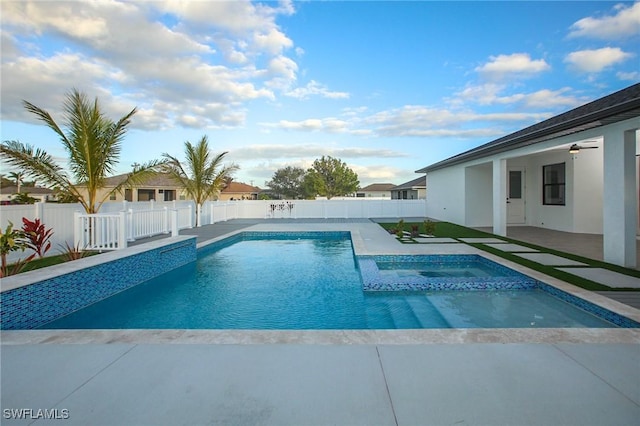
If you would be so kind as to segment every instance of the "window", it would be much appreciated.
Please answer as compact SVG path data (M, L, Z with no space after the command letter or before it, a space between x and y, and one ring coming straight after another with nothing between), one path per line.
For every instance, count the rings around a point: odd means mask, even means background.
M109 199L112 201L116 200L116 193L114 192L115 193L111 193Z
M155 200L155 190L153 189L138 189L138 201L148 201Z
M161 189L163 195L164 201L172 201L176 199L176 193L175 189L167 189L163 190Z
M565 205L565 163L560 163L551 165L543 166L543 205Z
M510 199L522 199L522 171L518 170L513 170L509 172L509 195L508 195Z

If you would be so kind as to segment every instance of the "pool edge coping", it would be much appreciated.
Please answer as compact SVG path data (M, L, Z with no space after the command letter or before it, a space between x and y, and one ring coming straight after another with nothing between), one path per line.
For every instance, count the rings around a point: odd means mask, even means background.
M298 344L305 345L363 345L463 344L506 344L533 343L546 344L565 343L612 344L640 344L640 329L616 328L553 328L479 329L423 329L383 330L213 330L195 329L107 330L6 330L0 331L0 345L81 344L200 344L233 345Z

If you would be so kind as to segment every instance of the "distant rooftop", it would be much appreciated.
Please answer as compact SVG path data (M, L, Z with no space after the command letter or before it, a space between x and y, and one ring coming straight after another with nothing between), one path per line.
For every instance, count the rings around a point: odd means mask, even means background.
M401 190L417 188L426 188L426 178L423 174L423 176L417 178L399 185L392 188L392 190Z
M154 187L166 187L168 186L173 187L180 186L177 182L171 178L169 174L163 173L157 173L144 180L143 186ZM105 179L105 186L110 187L116 186L126 180L128 173L117 175Z
M261 192L261 188L249 185L244 183L232 181L227 187L222 190L223 193L257 193Z
M36 194L52 194L54 191L50 189L41 187L34 187L26 186L22 185L20 189L21 192L35 195ZM0 194L14 194L18 193L18 188L14 185L7 186L2 186L0 189Z
M380 192L385 191L389 191L396 186L394 185L396 184L388 183L375 183L367 186L359 190L358 192L369 191L373 192L374 191L378 191Z

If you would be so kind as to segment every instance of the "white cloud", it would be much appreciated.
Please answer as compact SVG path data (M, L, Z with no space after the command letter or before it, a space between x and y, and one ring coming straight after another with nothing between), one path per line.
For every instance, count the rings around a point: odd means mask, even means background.
M637 2L631 6L619 5L615 6L616 14L599 18L589 17L583 18L571 25L570 30L569 37L584 37L608 40L613 40L631 37L640 33L640 2Z
M565 57L564 61L579 72L593 73L597 73L602 71L606 68L622 62L634 56L632 53L625 52L619 48L606 47L601 49L574 51L570 53Z
M25 98L42 107L59 108L60 104L52 105L52 101L61 99L70 86L112 102L138 105L141 112L132 125L147 128L168 128L174 125L193 125L211 127L242 125L246 114L245 103L256 98L275 99L277 91L289 90L297 78L298 65L284 53L294 44L278 27L275 21L278 14L293 14L293 2L254 4L248 1L220 2L204 2L160 1L132 3L112 0L90 2L55 2L27 1L3 2L1 19L3 48L2 65L2 115L14 119L30 120L18 101ZM52 35L59 40L60 46L47 44ZM216 105L200 112L193 105ZM162 110L161 105L175 105ZM172 15L174 20L163 20Z
M26 116L21 100L27 100L48 110L55 110L60 108L65 94L72 85L76 87L88 87L98 91L96 82L104 81L118 75L117 71L110 68L105 64L77 54L58 54L49 58L25 57L19 57L2 65L2 108L3 118L17 120L28 117L28 121L33 121L32 115ZM54 87L60 90L50 90ZM131 104L129 110L133 108Z
M302 99L306 99L310 97L315 95L320 96L324 98L335 99L349 99L349 93L343 92L333 92L329 90L326 86L317 82L318 81L311 80L306 86L302 87L298 87L285 93L285 95L293 98Z
M381 111L370 115L361 117L357 114L366 112L366 109L357 110L346 110L347 121L334 118L313 118L297 121L282 120L274 123L260 123L263 128L307 132L344 133L363 136L465 138L487 137L503 135L505 131L502 126L512 127L514 123L528 123L540 121L549 117L553 114L546 112L507 112L481 113L468 110L463 111L433 108L419 105L408 105L403 107ZM544 98L544 93L539 93L539 99ZM529 102L534 102L535 96L530 98Z
M640 71L634 71L632 72L619 72L615 75L621 80L636 81L640 81Z
M409 179L400 178L401 176L406 175L407 171L399 168L381 164L376 164L364 166L353 164L348 164L351 169L358 175L358 178L362 187L372 183L390 183L399 184L404 182ZM410 179L415 179L418 175L417 174L410 177Z
M529 109L550 108L558 108L575 107L581 105L585 100L571 95L572 89L568 87L557 90L543 89L530 93L520 93L504 94L508 89L507 85L491 83L478 85L471 85L459 92L449 101L453 105L459 106L469 103L476 103L480 105L508 105L521 106Z
M486 77L492 79L510 77L516 77L529 76L550 70L551 68L544 59L532 60L529 54L525 53L516 53L509 55L490 56L490 61L481 66L475 68L476 71Z
M368 117L363 121L373 126L376 134L384 136L452 137L462 138L485 137L503 135L504 131L494 124L507 125L513 122L525 122L538 121L550 115L546 113L511 112L507 113L479 113L471 111L458 111L410 105L405 107L380 112ZM485 123L494 123L492 127L487 127Z
M300 99L306 99L313 95L317 95L325 98L336 99L345 99L349 98L349 93L345 92L340 92L330 91L326 86L319 83L313 80L311 80L306 86L297 88L289 91L284 94L287 96Z
M309 119L298 121L281 120L276 123L260 123L260 125L266 128L275 128L284 130L301 131L311 132L314 131L322 131L330 133L341 133L349 131L349 122L335 118L329 117L330 118L318 119Z
M263 145L253 145L237 148L230 151L229 157L235 161L244 160L304 159L309 162L324 155L332 156L338 158L396 158L407 157L408 154L396 151L385 149L376 149L355 147L349 148L341 148L328 145L310 144L282 145L265 144Z

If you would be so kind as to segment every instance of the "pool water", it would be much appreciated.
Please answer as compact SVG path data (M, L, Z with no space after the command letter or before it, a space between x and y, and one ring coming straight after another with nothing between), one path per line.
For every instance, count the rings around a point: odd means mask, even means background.
M560 300L541 290L364 292L350 240L341 238L274 239L265 240L243 240L215 251L202 252L197 261L134 287L45 325L42 329L368 329L510 327L614 327L613 324Z
M495 276L495 270L480 262L468 262L463 265L457 265L453 266L445 263L421 262L388 262L376 261L381 276L398 276L402 277L409 276L438 277L488 277Z

